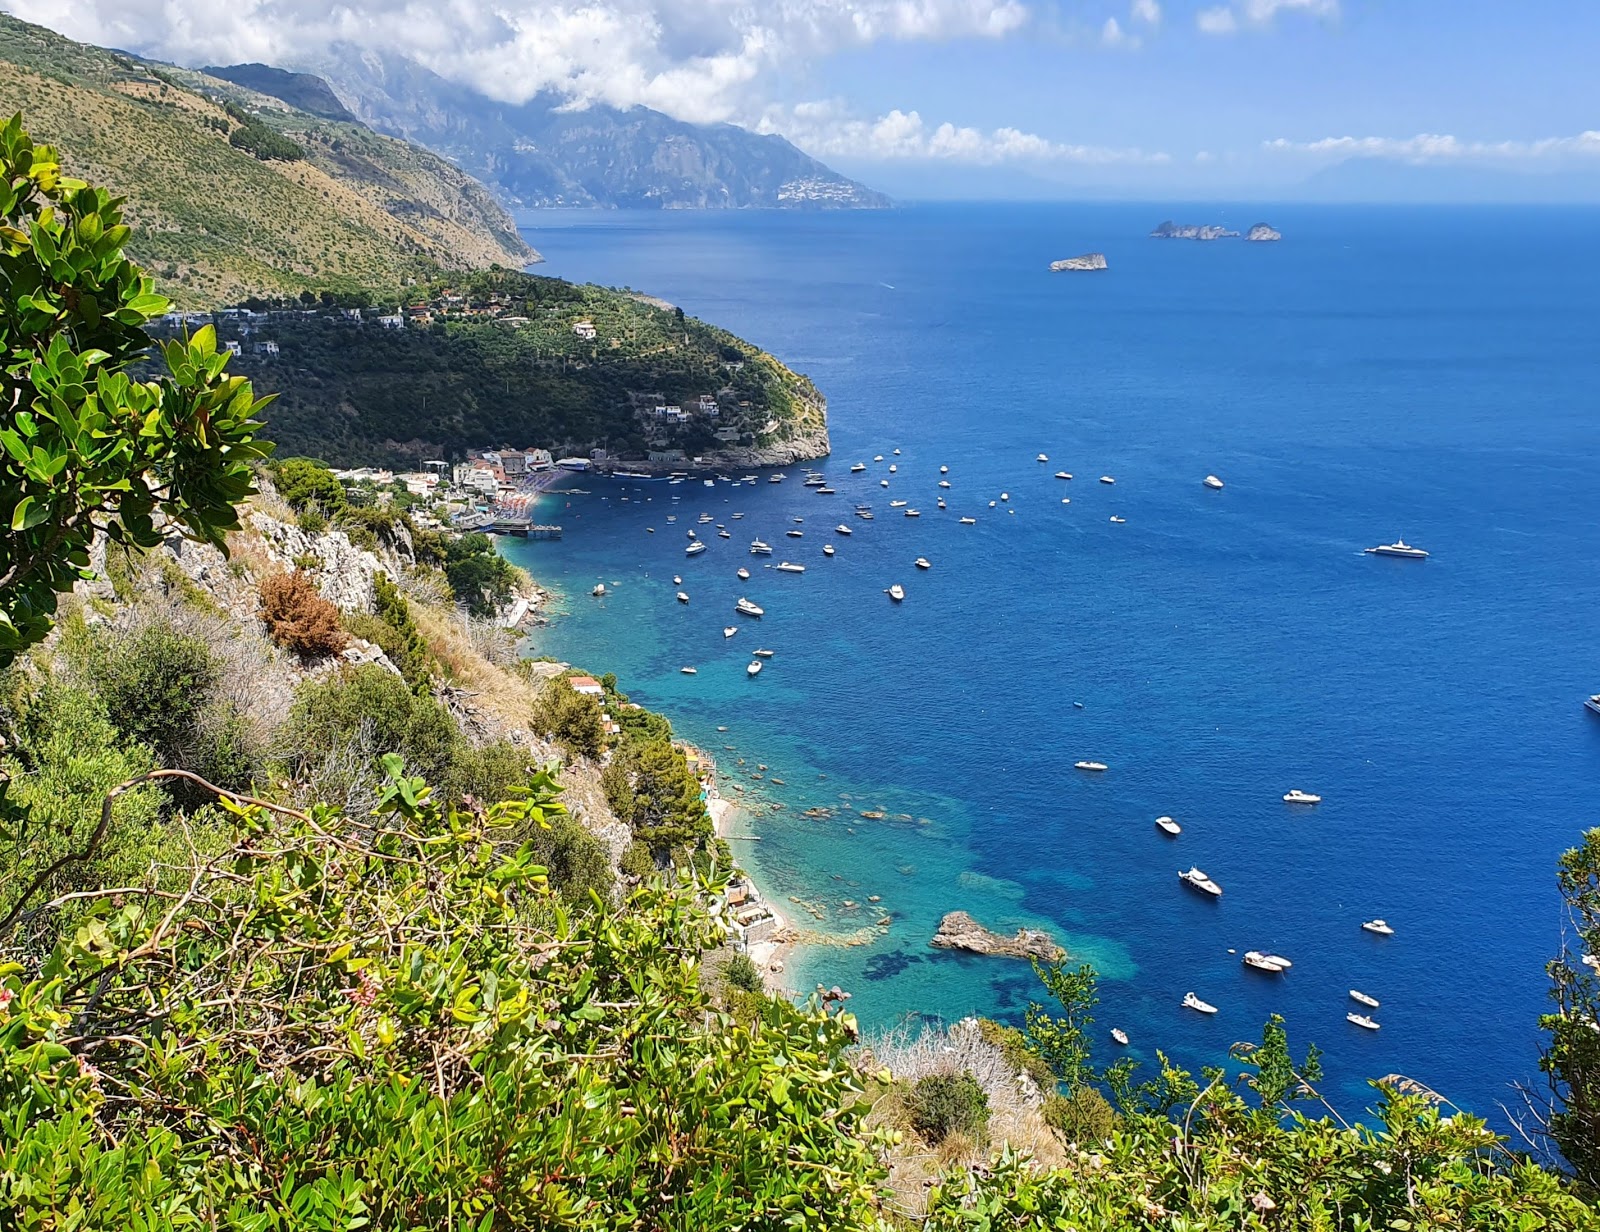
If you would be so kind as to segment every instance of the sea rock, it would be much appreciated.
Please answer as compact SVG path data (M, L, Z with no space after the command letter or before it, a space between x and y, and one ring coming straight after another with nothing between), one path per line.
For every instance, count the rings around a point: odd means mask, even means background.
M1151 237L1210 241L1225 238L1237 238L1241 233L1218 225L1196 225L1190 224L1180 225L1169 221L1165 221L1151 232Z
M1010 937L988 930L963 910L946 913L942 919L938 930L930 942L931 946L944 949L957 949L979 954L1023 958L1037 958L1048 963L1064 956L1065 952L1048 933L1041 930L1022 928Z
M1249 242L1268 242L1281 240L1281 233L1266 223L1259 223L1251 226L1243 238Z
M1094 271L1108 269L1108 264L1103 253L1087 253L1079 256L1053 261L1049 267L1052 272L1075 271Z

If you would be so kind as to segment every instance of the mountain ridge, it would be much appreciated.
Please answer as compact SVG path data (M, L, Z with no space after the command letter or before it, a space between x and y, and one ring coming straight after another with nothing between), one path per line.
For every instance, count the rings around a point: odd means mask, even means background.
M889 198L827 167L780 136L757 134L730 124L694 125L642 106L621 109L597 103L579 107L549 91L518 105L504 104L446 79L406 57L366 51L347 43L334 45L327 56L293 66L326 82L344 106L373 130L414 142L441 154L491 187L506 204L516 207L659 208L887 208Z

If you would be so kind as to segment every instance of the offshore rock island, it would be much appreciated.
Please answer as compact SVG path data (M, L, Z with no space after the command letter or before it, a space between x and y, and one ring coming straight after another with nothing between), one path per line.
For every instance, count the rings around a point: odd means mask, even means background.
M1106 270L1109 266L1103 253L1090 253L1054 261L1049 266L1051 272L1092 271Z
M1151 238L1209 241L1242 237L1240 232L1215 224L1198 225L1194 224L1177 224L1169 220L1158 225L1150 234ZM1267 223L1258 223L1251 226L1242 238L1249 242L1268 242L1281 240L1282 234Z
M982 955L1034 959L1051 963L1064 956L1065 950L1044 930L1021 928L1009 937L986 928L965 911L953 911L944 916L936 933L929 943L934 948L960 950Z

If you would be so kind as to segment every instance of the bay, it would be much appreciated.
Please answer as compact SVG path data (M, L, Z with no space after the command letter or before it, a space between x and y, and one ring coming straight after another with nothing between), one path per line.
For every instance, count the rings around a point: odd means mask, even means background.
M522 219L550 274L649 291L761 344L814 379L830 400L832 498L799 485L631 485L582 477L539 512L567 528L562 541L505 544L507 555L562 592L561 614L528 648L605 672L718 758L726 787L785 807L742 819L737 853L796 924L857 945L811 945L787 972L793 987L841 983L867 1029L978 1012L1016 1021L1037 988L1025 963L937 953L926 945L944 911L965 909L992 928L1045 927L1103 974L1099 1029L1121 1026L1146 1064L1160 1047L1188 1067L1216 1061L1278 1011L1296 1042L1324 1048L1331 1096L1347 1115L1370 1102L1365 1079L1404 1072L1487 1116L1535 1074L1546 961L1563 940L1554 861L1596 818L1600 724L1580 703L1600 687L1597 286L1600 214L1592 210L962 204L839 214L539 212ZM1153 241L1146 232L1161 219L1278 226L1282 243ZM702 510L733 532L694 560L681 554ZM1277 979L1242 969L1233 949L1285 953L1296 966ZM1376 1034L1346 1024L1352 986L1383 1000ZM1196 863L1225 887L1218 902L1185 891L1174 874ZM1401 537L1430 550L1426 562L1373 558L1361 549ZM778 575L746 552L757 534L807 572ZM1049 274L1050 259L1104 251L1106 273ZM723 639L741 594L768 613ZM1190 989L1222 1011L1206 1019L1178 1007ZM756 680L744 672L756 645L777 652ZM1322 794L1315 808L1281 803L1294 787ZM1374 915L1396 927L1390 939L1359 930ZM1176 841L1153 828L1159 813L1184 826Z

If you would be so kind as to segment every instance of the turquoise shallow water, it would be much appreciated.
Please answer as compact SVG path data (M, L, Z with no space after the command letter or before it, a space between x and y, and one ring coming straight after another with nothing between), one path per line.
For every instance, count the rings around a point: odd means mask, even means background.
M1215 1060L1277 1010L1297 1040L1321 1044L1338 1103L1359 1109L1368 1077L1403 1071L1490 1115L1535 1068L1544 963L1560 939L1553 861L1596 818L1600 725L1580 704L1600 684L1595 307L1600 215L1592 211L1271 209L1281 245L1158 243L1143 234L1164 216L1251 224L1259 208L949 206L860 215L539 214L526 233L560 276L641 287L760 342L815 379L831 401L833 498L787 484L713 488L581 481L591 494L551 498L567 537L505 549L570 598L530 649L617 673L626 689L717 754L729 779L787 807L744 822L740 853L774 894L822 904L821 930L846 937L888 910L894 924L869 946L810 948L791 976L846 985L870 1026L921 1014L1019 1016L1034 987L1025 964L934 953L926 944L943 912L961 907L992 927L1047 926L1105 975L1100 1023L1125 1027L1145 1060L1160 1046L1190 1066ZM1276 950L1297 964L1279 980L1244 971L1228 948ZM735 533L686 561L684 532L703 509ZM1350 986L1382 998L1376 1035L1345 1023ZM1422 563L1368 558L1360 549L1401 535L1434 553ZM1104 250L1107 274L1048 275L1050 258ZM1182 890L1174 873L1195 862L1226 888L1216 903ZM745 551L757 533L808 571L776 575ZM729 642L720 633L742 593L769 613ZM900 467L888 491L847 466L881 453ZM1190 988L1222 1010L1206 1019L1178 1008ZM756 681L743 672L756 644L778 651ZM1290 786L1324 795L1314 810L1280 803ZM1384 941L1357 926L1377 914L1398 929ZM939 465L949 465L948 511L935 510ZM1185 826L1176 842L1152 828L1161 812ZM904 497L924 513L909 521L887 504ZM872 524L849 517L858 499L876 506ZM1071 768L1087 757L1112 767L1096 777ZM596 579L618 584L604 601L586 595ZM909 596L896 607L881 592L898 580ZM781 538L800 515L804 539Z

